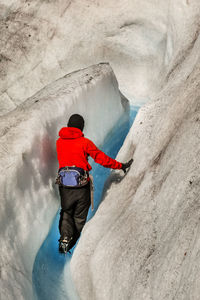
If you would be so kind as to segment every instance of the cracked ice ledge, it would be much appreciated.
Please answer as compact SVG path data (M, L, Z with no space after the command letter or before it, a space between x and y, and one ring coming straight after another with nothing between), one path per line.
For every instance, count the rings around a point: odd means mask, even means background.
M30 299L31 295L32 268L36 254L48 232L53 218L58 209L59 203L54 183L57 166L57 162L55 150L55 143L58 131L61 127L66 125L69 116L73 113L81 113L86 121L85 135L94 140L98 145L102 142L108 132L119 119L124 110L122 105L117 82L113 72L108 64L100 64L69 74L47 86L14 110L1 118L0 123L0 163L1 169L0 182L1 186L0 221L1 235L0 239L1 249L0 263L1 269L1 292L6 295L6 299Z

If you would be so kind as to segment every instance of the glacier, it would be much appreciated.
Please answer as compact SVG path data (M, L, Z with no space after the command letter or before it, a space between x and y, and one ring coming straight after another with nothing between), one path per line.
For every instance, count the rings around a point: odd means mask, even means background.
M199 0L121 0L117 2L113 0L42 1L38 0L0 0L1 53L0 58L0 139L1 183L0 220L1 224L0 281L2 299L32 299L32 270L36 255L47 235L59 206L59 201L53 182L56 171L55 141L58 129L65 123L68 116L74 112L83 113L88 122L85 134L101 146L107 134L121 117L127 104L126 96L132 104L144 105L140 110L117 157L121 162L133 158L134 162L128 174L120 182L118 171L113 172L101 203L95 215L85 226L80 240L73 254L70 266L74 285L81 300L161 300L198 300L200 293L199 267L200 263L199 249L200 245L199 233L200 157L200 100L199 96L200 84L200 5ZM105 63L75 72L102 61L108 61L114 71ZM66 279L70 270L66 267Z
M50 228L53 219L59 207L59 199L54 182L58 166L56 155L55 144L60 127L65 126L70 115L74 113L81 113L86 121L85 135L94 140L97 145L101 144L108 133L123 114L128 105L127 100L119 93L117 81L112 70L108 64L99 64L70 74L56 81L43 89L12 112L2 117L0 121L0 149L1 173L0 177L1 193L0 211L1 245L0 263L1 267L1 295L7 299L32 299L32 269L36 255Z

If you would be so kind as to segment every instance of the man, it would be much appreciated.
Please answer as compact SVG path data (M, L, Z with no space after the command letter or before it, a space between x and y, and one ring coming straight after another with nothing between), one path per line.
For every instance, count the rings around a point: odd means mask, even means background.
M59 250L61 253L65 253L71 249L75 244L79 237L85 223L91 200L89 171L92 169L88 162L88 156L90 156L98 163L105 167L115 169L122 169L125 173L127 168L129 168L133 161L132 159L127 163L123 164L111 158L98 149L92 141L84 137L83 131L84 125L84 118L78 114L74 114L69 118L68 127L62 128L59 132L59 138L56 143L57 149L57 155L59 163L59 177L58 175L59 190L61 201L61 208L59 226L60 235L59 244Z

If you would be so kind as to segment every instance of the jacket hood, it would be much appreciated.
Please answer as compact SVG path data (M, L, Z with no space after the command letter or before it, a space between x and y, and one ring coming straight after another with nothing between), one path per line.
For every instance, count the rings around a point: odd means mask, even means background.
M84 135L80 129L73 127L63 127L59 132L59 134L60 138L65 139L74 139L79 138L84 136Z

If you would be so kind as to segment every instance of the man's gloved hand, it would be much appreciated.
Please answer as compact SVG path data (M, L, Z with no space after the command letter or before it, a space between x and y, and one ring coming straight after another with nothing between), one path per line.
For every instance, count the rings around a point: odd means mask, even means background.
M126 163L122 163L122 167L121 168L124 172L125 174L127 170L129 168L133 162L133 159L130 160Z

